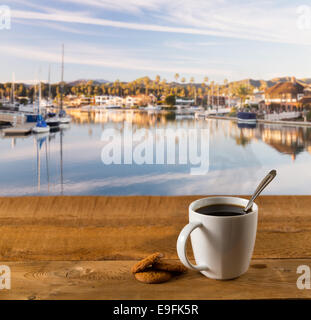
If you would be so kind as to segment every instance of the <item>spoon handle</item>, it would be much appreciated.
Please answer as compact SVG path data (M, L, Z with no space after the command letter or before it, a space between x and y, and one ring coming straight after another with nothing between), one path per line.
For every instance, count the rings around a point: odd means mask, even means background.
M261 182L256 189L244 210L246 213L252 206L254 201L257 197L265 188L275 177L276 175L276 170L271 170L267 175Z

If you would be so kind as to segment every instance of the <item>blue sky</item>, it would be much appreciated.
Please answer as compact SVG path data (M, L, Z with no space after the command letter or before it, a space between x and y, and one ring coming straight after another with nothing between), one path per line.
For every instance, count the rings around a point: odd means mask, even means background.
M193 76L197 82L201 82L206 75L212 81L221 82L226 78L230 80L237 80L250 77L256 79L269 79L280 76L311 77L311 66L309 62L311 54L311 28L298 29L297 22L303 11L299 11L299 5L308 5L309 1L265 0L258 1L222 0L57 0L52 1L36 0L0 0L0 5L8 5L11 10L11 30L0 30L0 53L1 63L0 82L11 80L13 71L17 81L29 81L38 78L47 80L48 68L50 63L52 81L60 81L61 44L65 43L65 80L69 81L81 78L129 81L139 77L147 75L154 79L157 74L169 81L173 80L176 72L188 79ZM311 21L311 10L304 9L303 13L307 19Z

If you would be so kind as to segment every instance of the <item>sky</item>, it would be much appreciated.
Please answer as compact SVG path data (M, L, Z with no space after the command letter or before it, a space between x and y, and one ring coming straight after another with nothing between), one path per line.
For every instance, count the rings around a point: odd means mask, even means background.
M51 66L51 82L60 82L61 66L61 44L65 44L65 82L80 79L97 79L129 81L139 77L148 76L152 79L159 75L169 81L173 81L176 72L188 80L192 77L198 82L202 82L205 76L211 81L222 83L225 78L231 81L249 78L266 80L282 76L311 77L311 1L267 0L253 1L235 0L69 0L0 0L0 12L4 13L5 6L9 6L11 18L9 30L0 26L0 82L11 81L13 72L17 81L31 82L38 79L47 81L49 65Z

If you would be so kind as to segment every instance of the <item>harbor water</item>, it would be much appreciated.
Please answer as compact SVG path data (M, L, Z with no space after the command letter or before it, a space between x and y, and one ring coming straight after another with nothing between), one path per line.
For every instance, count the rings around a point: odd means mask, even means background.
M177 115L173 113L126 111L113 110L102 113L76 113L72 115L72 124L44 135L10 136L0 135L0 196L49 195L187 195L251 194L260 179L270 170L275 168L278 172L278 176L265 193L270 194L310 194L311 186L311 128L270 124L240 125L234 121L215 119L196 119L190 116ZM165 143L163 150L157 149L159 131L173 135L178 131L181 135L173 137L174 144L169 151ZM190 160L196 150L200 160L200 152L208 152L208 162L203 171L195 172L201 164ZM158 160L159 151L176 155L175 163L166 160L162 162ZM140 135L140 142L131 141L133 135ZM132 161L124 160L129 151L132 156ZM120 154L116 156L109 153L107 147ZM206 134L196 139L194 132ZM121 163L114 163L112 159L119 159ZM138 148L145 149L139 156ZM152 150L151 154L146 155L147 150ZM197 150L192 148L197 144Z

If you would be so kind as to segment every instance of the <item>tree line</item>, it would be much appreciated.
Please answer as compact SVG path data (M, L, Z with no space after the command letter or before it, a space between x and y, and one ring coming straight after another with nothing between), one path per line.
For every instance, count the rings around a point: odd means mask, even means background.
M168 82L164 77L163 79L158 75L153 81L148 77L141 78L128 82L122 82L118 80L106 83L99 83L91 80L73 84L63 82L64 91L63 95L74 95L79 96L83 95L88 97L98 95L114 95L124 97L129 95L152 94L160 100L162 96L167 96L172 95L177 97L198 99L202 100L208 96L218 96L222 95L235 97L239 97L243 101L255 89L248 83L237 83L233 82L229 83L227 79L222 83L217 83L213 81L209 81L208 77L205 77L202 83L195 83L194 76L188 80L176 73L174 82ZM21 83L14 83L14 96L27 98L33 101L38 94L38 85L28 85ZM59 99L61 94L61 83L53 84L41 83L41 96L44 98L51 96L51 99ZM12 96L12 83L0 84L0 97L6 97L8 98Z

